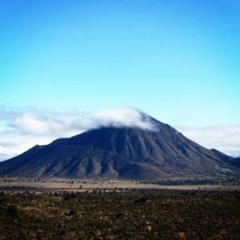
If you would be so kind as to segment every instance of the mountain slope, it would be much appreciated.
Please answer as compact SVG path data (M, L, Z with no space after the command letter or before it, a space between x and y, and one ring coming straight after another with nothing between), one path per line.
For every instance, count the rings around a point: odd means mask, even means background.
M194 176L198 175L211 176L226 174L234 174L237 167L230 164L233 159L215 150L209 150L204 148L185 137L180 133L170 126L162 123L146 115L142 115L143 121L151 121L152 128L126 127L122 126L118 127L103 127L86 132L71 138L59 139L46 146L36 146L28 151L16 157L4 162L0 163L0 176L42 177L94 178L97 178L146 179L154 179L163 177L178 176Z

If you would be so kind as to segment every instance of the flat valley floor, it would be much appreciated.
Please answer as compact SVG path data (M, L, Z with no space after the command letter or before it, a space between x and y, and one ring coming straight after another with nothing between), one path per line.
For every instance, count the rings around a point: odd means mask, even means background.
M157 184L150 181L135 181L127 180L129 181L103 180L96 180L82 179L84 180L54 178L48 179L38 179L16 178L0 178L0 191L5 191L15 193L31 192L36 193L46 193L69 192L78 192L105 191L103 192L112 191L127 191L141 189L151 190L149 189L158 190L197 190L202 191L200 190L233 191L240 191L240 183L239 179L232 181L228 181L224 183L218 181L214 181L210 184L201 184L201 180L197 180L197 184L195 184L193 180L191 185L186 181L182 179L176 179L170 184L162 184L164 180ZM177 185L181 181L183 182Z

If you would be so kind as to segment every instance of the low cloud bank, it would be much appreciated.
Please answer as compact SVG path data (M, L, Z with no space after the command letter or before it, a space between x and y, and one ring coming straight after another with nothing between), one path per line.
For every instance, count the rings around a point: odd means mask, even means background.
M67 114L55 113L47 112L49 113L35 112L14 112L6 114L7 118L3 119L11 130L13 130L22 134L45 135L53 135L57 134L72 131L85 131L90 129L94 129L100 127L105 127L110 126L119 127L123 126L130 127L137 127L145 129L152 129L154 128L153 124L150 119L147 115L134 108L127 107L115 110L105 111L94 114Z
M197 127L191 127L181 126L175 127L181 132L182 132L185 136L194 141L207 148L211 149L213 148L218 150L230 156L234 156L235 157L239 156L240 146L240 125L217 125L219 126Z

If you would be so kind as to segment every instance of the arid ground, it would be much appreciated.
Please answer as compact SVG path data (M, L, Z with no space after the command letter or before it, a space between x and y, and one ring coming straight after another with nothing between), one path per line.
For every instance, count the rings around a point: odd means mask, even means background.
M33 192L64 192L68 191L72 192L99 191L114 191L112 190L124 191L138 189L148 189L191 190L215 190L236 191L240 191L240 184L236 180L223 182L214 180L189 180L176 179L170 182L162 180L162 181L130 181L102 180L63 179L56 178L48 179L44 179L10 178L0 178L0 190L6 191L19 192L24 192L28 191Z
M68 240L75 239L180 239L240 239L240 191L239 186L219 185L175 185L169 186L150 183L130 181L106 181L51 179L1 179L0 186L0 240L7 239L11 240L20 239L64 239Z
M96 190L88 192L63 192L59 193L45 192L9 192L1 191L0 196L0 239L24 239L64 239L68 240L75 239L174 239L240 239L240 192L235 190L234 191L212 190L163 190L159 189L151 190L146 190L136 189L127 191L119 191L115 190L107 192Z

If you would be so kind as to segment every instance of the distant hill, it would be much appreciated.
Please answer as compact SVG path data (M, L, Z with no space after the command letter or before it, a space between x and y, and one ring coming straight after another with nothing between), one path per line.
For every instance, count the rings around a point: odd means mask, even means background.
M34 178L45 177L84 178L130 179L156 179L164 177L183 176L213 176L232 175L236 174L239 166L239 160L230 157L216 150L209 150L188 139L179 132L170 126L160 122L149 116L142 114L142 121L149 120L154 128L152 129L133 127L100 127L70 138L59 139L46 146L36 146L20 155L4 162L0 162L0 176L17 177L30 177Z

